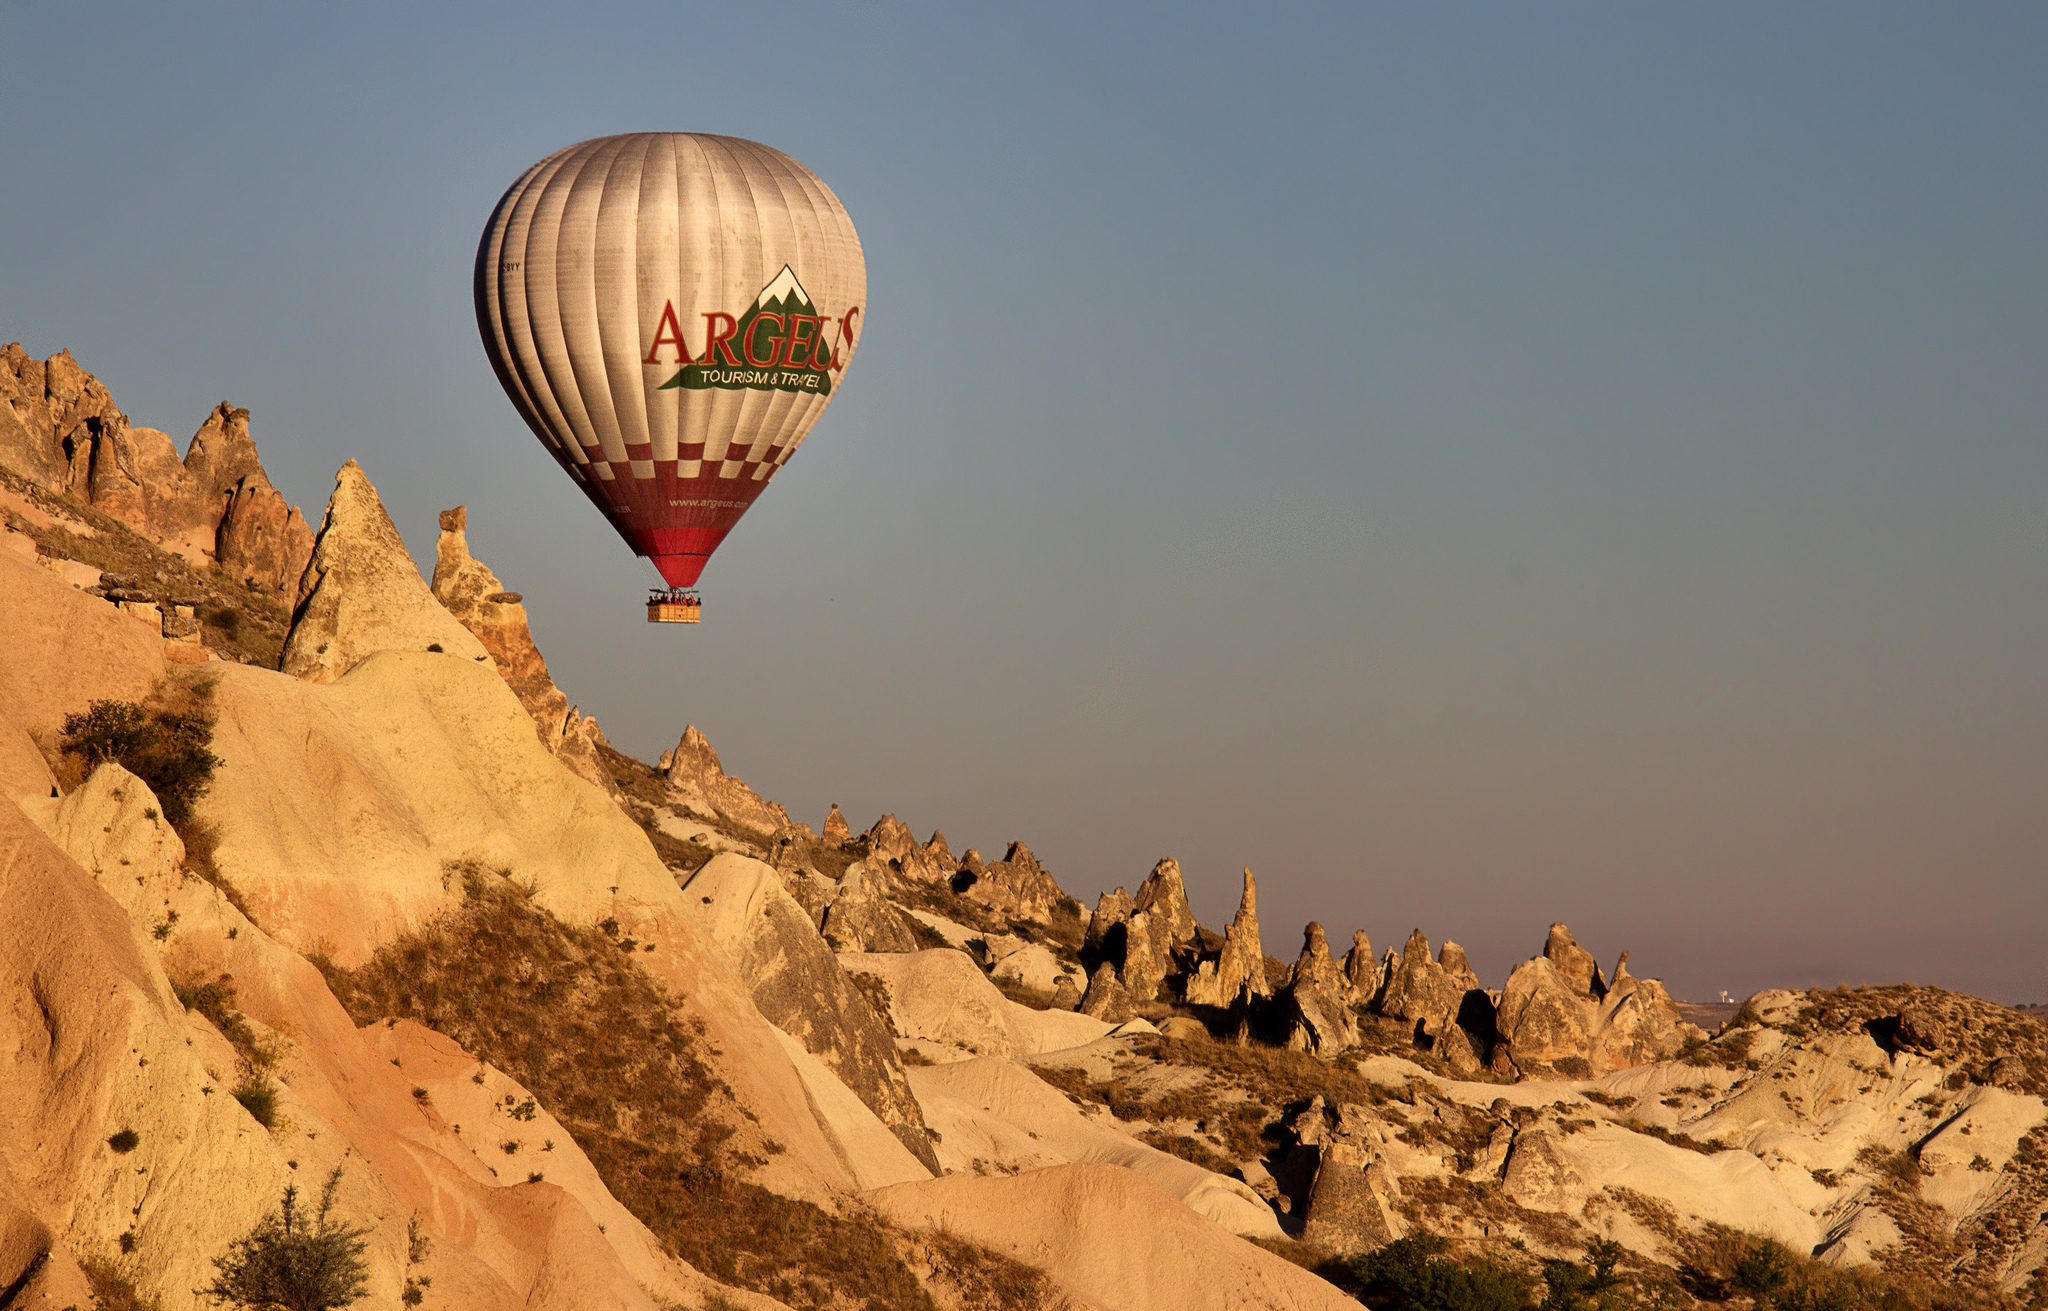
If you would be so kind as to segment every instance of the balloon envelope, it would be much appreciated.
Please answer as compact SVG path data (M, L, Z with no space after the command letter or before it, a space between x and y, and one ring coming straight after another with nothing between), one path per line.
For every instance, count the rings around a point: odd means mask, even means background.
M837 389L859 340L866 288L863 254L851 220L831 190L802 164L765 145L737 138L689 133L640 133L592 139L556 152L529 169L502 197L479 243L473 288L480 333L498 379L530 427L637 554L649 556L672 587L694 585L711 553L803 441Z

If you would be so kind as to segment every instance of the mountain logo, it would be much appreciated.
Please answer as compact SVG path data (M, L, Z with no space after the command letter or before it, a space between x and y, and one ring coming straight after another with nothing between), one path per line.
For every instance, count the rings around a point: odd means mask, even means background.
M843 368L839 346L851 343L860 308L856 306L837 318L821 315L788 264L758 294L750 309L737 317L725 312L704 312L706 343L703 353L692 359L671 301L665 302L645 364L658 364L663 347L672 347L682 367L657 389L747 389L830 394L833 374Z

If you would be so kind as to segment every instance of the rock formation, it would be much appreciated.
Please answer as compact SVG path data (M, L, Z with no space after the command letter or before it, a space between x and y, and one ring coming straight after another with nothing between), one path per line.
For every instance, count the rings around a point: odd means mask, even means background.
M1222 950L1216 962L1202 961L1185 982L1184 996L1189 1005L1232 1006L1241 996L1266 997L1272 993L1266 974L1256 906L1256 883L1251 870L1245 867L1240 905L1226 933Z
M534 718L541 740L552 749L560 742L571 707L566 696L556 687L533 640L520 593L508 592L490 569L470 554L466 537L466 506L441 512L436 564L431 589L436 599L484 645L498 671Z
M882 952L905 952L918 950L923 946L908 916L882 893L867 862L855 862L841 878L822 915L821 930L835 951Z
M1692 1033L1662 985L1653 980L1635 980L1619 967L1612 987L1604 981L1594 960L1573 938L1565 924L1552 925L1543 953L1515 968L1503 989L1495 1022L1505 1056L1522 1074L1586 1077L1675 1054Z
M1113 1024L1121 1024L1131 1019L1134 1013L1130 997L1119 981L1114 967L1105 961L1097 966L1089 981L1087 988L1077 1008L1079 1013Z
M850 828L842 812L835 801L831 806L820 835L823 842L830 846L842 845L851 839Z
M712 859L683 886L684 902L712 938L730 953L761 1014L825 1063L931 1172L939 1172L918 1104L905 1078L884 1018L877 1016L848 978L806 914L783 889L773 870L759 861L728 852Z
M1107 937L1128 919L1134 908L1134 902L1122 886L1118 886L1111 892L1101 894L1089 920L1085 933L1085 946L1092 950L1104 947ZM1113 954L1121 956L1122 949L1120 936L1112 948Z
M1280 1020L1287 1047L1330 1058L1358 1044L1356 1023L1345 999L1345 980L1330 957L1322 924L1311 922L1305 929L1304 944L1288 984L1280 996Z
M193 562L213 562L234 579L285 592L295 585L312 550L312 536L302 517L269 482L248 433L248 410L222 402L197 431L181 461L170 438L158 430L132 427L103 386L65 351L37 363L16 342L0 348L0 463L40 486L83 502Z
M960 877L955 880L956 890L1018 918L1043 922L1051 918L1054 908L1066 899L1065 894L1023 843L1013 841L1003 859L976 872L963 860Z
M1369 938L1364 929L1355 931L1352 945L1345 957L1341 967L1354 1001L1369 1002L1377 995L1381 981Z
M489 663L491 657L481 642L438 602L422 577L363 469L352 459L342 467L309 563L300 581L291 630L285 641L283 672L316 683L333 683L364 659L380 651L436 651L453 658Z
M714 749L695 725L689 725L671 754L665 772L668 791L679 803L724 818L763 835L764 840L790 826L788 816L780 804L764 800L743 782L726 774Z
M1476 1069L1482 1062L1486 1038L1493 1030L1492 1004L1470 968L1462 948L1447 941L1438 960L1431 960L1429 939L1416 928L1388 975L1377 1005L1380 1015L1409 1024L1418 1043L1462 1070Z

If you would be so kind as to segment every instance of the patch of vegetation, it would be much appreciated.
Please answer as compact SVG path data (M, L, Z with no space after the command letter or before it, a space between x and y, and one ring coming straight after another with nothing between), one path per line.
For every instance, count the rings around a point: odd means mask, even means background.
M78 1262L91 1290L95 1311L161 1311L160 1299L143 1296L115 1261L101 1257L85 1257Z
M1710 1155L1733 1150L1715 1141L1701 1140L1639 1120L1632 1119L1624 1122L1625 1126L1632 1131L1690 1151Z
M176 829L192 821L194 804L207 792L220 759L210 751L214 720L207 707L214 685L211 681L186 685L168 684L146 703L95 700L86 711L65 716L59 753L77 762L76 780L81 782L102 762L114 761L144 781L159 800L165 819Z
M1588 1100L1609 1109L1625 1110L1637 1105L1638 1099L1633 1096L1620 1096L1607 1093L1597 1089L1587 1089L1582 1095Z
M2015 1299L1952 1277L1932 1278L1900 1273L1883 1265L1831 1267L1792 1250L1775 1241L1710 1223L1700 1231L1679 1235L1680 1281L1692 1296L1716 1303L1745 1298L1755 1311L2018 1311Z
M118 1154L126 1154L134 1150L139 1144L139 1136L135 1130L124 1127L106 1140L111 1150Z
M801 1309L856 1305L864 1311L932 1311L934 1304L904 1257L913 1240L857 1209L840 1216L769 1192L744 1176L767 1158L748 1154L736 1139L746 1113L700 1056L701 1034L665 990L598 928L567 925L538 908L509 880L470 866L460 870L465 901L449 915L388 945L355 971L318 960L335 994L359 1025L387 1017L408 1017L440 1032L517 1079L574 1135L614 1196L652 1229L666 1249L723 1283L761 1292Z
M1255 1100L1276 1108L1306 1102L1319 1095L1331 1106L1347 1103L1370 1107L1407 1099L1401 1092L1365 1079L1348 1063L1327 1064L1304 1052L1253 1044L1244 1045L1147 1037L1140 1040L1137 1049L1158 1062L1204 1068L1218 1078L1239 1087Z
M1376 1311L1523 1311L1529 1300L1536 1277L1494 1258L1482 1257L1461 1265L1445 1256L1450 1244L1443 1238L1428 1234L1415 1234L1350 1259L1349 1264L1362 1288L1362 1300Z
M353 1304L367 1293L367 1267L362 1258L367 1230L338 1223L331 1214L334 1196L344 1172L338 1164L326 1180L317 1209L310 1217L299 1212L296 1185L286 1187L279 1211L265 1217L248 1235L234 1241L226 1255L213 1259L217 1277L201 1295L219 1304L268 1311L328 1311Z
M1236 1168L1236 1163L1223 1157L1198 1139L1187 1135L1172 1134L1155 1129L1142 1132L1138 1135L1141 1140L1157 1149L1218 1174L1230 1176Z

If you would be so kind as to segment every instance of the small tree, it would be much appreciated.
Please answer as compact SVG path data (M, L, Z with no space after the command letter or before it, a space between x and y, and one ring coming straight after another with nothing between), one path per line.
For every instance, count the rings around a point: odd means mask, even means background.
M367 1287L363 1236L369 1230L342 1225L331 1218L331 1208L343 1171L338 1164L325 1182L317 1211L310 1220L298 1211L296 1185L285 1188L280 1211L264 1218L249 1234L233 1243L225 1256L214 1258L217 1274L213 1285L199 1294L220 1303L260 1311L328 1311L349 1305L365 1295Z

